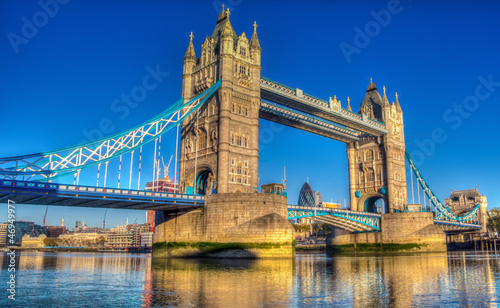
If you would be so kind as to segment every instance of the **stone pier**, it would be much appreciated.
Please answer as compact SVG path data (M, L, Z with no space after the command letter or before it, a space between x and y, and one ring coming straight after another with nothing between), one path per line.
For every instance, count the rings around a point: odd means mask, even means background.
M328 247L334 252L355 251L366 251L370 252L381 251L447 251L446 235L438 226L434 225L433 214L426 212L409 212L405 213L399 213L383 214L381 218L381 232L357 233L351 233L334 227L332 234L327 243Z
M155 226L153 244L153 257L164 258L189 257L237 258L294 258L294 229L287 219L287 198L281 195L273 194L247 193L227 193L227 194L206 195L204 207Z

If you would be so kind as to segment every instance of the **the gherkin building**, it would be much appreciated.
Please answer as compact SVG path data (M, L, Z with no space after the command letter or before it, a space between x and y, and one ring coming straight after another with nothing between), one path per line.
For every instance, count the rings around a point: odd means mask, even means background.
M299 195L298 204L300 206L315 206L314 192L309 184L310 183L305 182L302 187Z

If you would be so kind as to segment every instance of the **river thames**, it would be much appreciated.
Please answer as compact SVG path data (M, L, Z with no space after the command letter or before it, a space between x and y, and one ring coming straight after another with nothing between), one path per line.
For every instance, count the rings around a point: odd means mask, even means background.
M149 254L21 252L16 258L16 301L7 298L8 270L9 258L4 254L2 262L1 280L3 284L0 306L27 307L406 307L439 306L496 307L499 302L500 268L499 255L483 252L426 253L388 256L349 255L331 257L321 253L297 253L295 260L218 260L152 259Z

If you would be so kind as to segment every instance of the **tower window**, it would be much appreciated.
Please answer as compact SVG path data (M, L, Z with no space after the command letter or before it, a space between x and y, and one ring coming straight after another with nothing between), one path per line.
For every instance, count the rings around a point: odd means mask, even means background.
M366 178L367 182L373 182L374 180L374 173L372 169L371 169L369 170L368 170L366 174Z
M365 153L365 161L372 161L373 159L373 151L371 150L367 150Z

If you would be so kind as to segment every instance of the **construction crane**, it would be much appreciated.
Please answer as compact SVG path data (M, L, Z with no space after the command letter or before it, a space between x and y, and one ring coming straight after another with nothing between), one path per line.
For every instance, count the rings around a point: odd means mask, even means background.
M105 229L105 221L107 212L107 208L105 211L104 220L103 218L102 228Z
M43 217L43 227L45 227L46 223L46 217L48 210L49 206L47 206L46 209L45 213Z
M169 171L169 167L172 161L173 156L173 154L170 158L168 165L165 165L163 158L164 157L161 157L164 171L164 177L165 179L168 175Z

